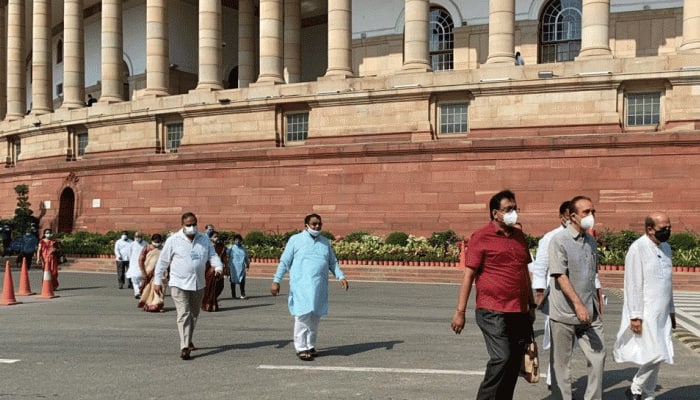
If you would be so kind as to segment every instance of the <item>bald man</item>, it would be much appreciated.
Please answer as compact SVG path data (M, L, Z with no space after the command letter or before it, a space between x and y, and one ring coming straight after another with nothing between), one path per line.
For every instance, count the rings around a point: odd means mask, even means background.
M641 366L632 380L630 391L632 400L647 400L654 399L660 365L663 362L673 364L673 349L671 334L676 325L672 286L672 259L671 248L667 242L671 234L671 223L668 215L662 212L654 212L645 219L645 233L630 246L625 261L624 284L624 300L621 324L614 348L613 355L616 362L631 362Z

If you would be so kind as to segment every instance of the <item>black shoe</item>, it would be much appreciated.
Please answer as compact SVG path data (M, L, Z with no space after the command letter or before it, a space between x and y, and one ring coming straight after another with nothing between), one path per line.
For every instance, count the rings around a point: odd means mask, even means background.
M141 298L140 294L138 294L133 297L136 299L140 299Z
M181 350L180 358L183 360L190 360L191 358L190 354L190 350L189 348L185 348Z
M628 388L625 392L626 397L631 400L642 400L642 394L634 394L630 391L632 390Z

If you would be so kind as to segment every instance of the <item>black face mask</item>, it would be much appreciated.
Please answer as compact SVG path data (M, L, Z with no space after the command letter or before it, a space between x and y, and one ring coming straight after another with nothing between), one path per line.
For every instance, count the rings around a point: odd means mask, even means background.
M661 242L665 242L668 241L671 235L671 229L669 228L665 228L660 230L655 230L654 235L657 240Z

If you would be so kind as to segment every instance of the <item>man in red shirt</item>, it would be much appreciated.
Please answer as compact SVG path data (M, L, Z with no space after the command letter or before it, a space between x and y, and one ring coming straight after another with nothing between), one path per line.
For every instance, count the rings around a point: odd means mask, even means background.
M531 289L528 267L531 257L523 232L516 227L518 209L514 193L508 190L503 190L492 197L489 204L491 222L473 233L468 243L465 274L460 289L457 307L451 325L454 332L460 334L464 327L467 302L474 282L476 286L476 322L482 332L490 358L476 400L491 399L495 400L512 399L523 355L532 339L532 325L535 319L535 304Z

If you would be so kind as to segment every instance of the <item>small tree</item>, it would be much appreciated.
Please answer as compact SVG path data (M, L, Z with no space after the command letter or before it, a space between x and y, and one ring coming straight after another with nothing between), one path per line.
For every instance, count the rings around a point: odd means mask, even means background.
M25 233L30 228L32 223L39 225L37 218L33 217L33 212L30 208L31 204L28 199L29 189L27 185L21 184L23 185L17 185L14 189L17 194L17 206L13 220L13 224L15 236L19 236Z

